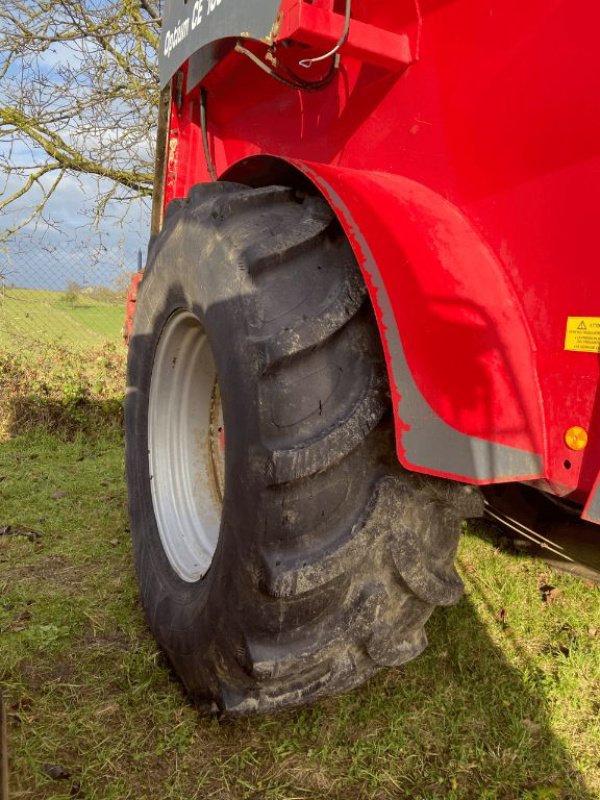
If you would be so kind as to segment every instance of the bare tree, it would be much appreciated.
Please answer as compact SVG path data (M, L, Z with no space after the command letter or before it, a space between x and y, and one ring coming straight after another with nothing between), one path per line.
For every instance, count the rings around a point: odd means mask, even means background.
M159 38L161 0L2 0L0 13L0 169L4 184L0 186L0 212L30 192L30 212L0 234L1 241L44 214L45 206L65 175L92 175L98 178L99 191L96 213L100 218L110 200L130 200L151 194L153 175L153 144L156 110L159 99L156 54Z

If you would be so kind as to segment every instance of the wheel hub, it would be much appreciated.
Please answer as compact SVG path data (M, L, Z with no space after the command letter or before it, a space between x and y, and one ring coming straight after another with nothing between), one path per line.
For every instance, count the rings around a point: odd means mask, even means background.
M174 571L186 582L196 582L206 575L212 562L218 543L224 488L224 428L220 392L214 358L205 331L196 317L188 311L179 311L170 318L162 331L155 354L150 388L148 422L148 438L149 462L153 508L163 549Z

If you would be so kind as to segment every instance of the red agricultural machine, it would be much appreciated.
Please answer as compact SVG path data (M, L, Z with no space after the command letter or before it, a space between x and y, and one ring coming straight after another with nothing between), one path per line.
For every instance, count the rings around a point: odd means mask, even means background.
M505 484L527 488L591 522L600 522L600 275L597 252L600 121L599 5L593 0L469 0L166 0L160 53L162 90L151 245L137 297L129 354L126 424L131 527L141 592L149 623L193 699L231 712L270 711L350 689L384 665L399 665L419 654L427 643L423 627L434 606L455 603L462 589L453 561L462 518L483 514L482 486Z

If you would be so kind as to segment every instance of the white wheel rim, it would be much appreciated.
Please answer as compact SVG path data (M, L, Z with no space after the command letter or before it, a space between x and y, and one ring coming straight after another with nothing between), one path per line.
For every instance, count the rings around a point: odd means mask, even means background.
M224 486L224 430L219 388L213 355L206 335L198 319L191 312L179 311L171 317L162 331L155 354L149 396L148 433L149 467L153 508L163 549L174 571L186 582L196 582L207 574L218 544Z

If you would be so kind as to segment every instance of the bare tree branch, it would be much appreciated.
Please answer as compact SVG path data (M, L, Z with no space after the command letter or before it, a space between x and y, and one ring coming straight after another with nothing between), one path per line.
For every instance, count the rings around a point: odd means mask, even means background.
M35 192L33 217L28 213L27 221L43 214L45 205L65 175L89 175L100 177L105 192L98 199L96 216L102 217L110 200L126 202L152 194L155 116L158 100L157 54L162 0L3 0L0 10L0 77L3 81L0 102L0 170L9 188L0 201L0 211ZM19 221L0 237L4 238L23 227Z

